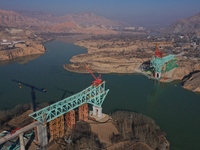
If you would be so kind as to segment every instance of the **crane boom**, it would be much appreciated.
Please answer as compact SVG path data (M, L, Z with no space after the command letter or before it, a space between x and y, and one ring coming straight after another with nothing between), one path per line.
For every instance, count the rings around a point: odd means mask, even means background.
M158 43L156 43L156 45L155 56L161 58L163 57L163 53L158 49Z
M11 81L16 82L19 84L19 85L21 89L21 85L23 85L31 88L31 93L32 103L33 107L32 105L33 109L33 112L37 111L36 110L36 103L35 102L36 98L35 94L35 90L42 92L46 92L46 89L44 88L38 88L34 86L20 81L14 79Z
M95 76L88 66L85 66L88 71L93 77L96 81L97 80L96 76Z
M93 77L95 79L92 83L93 86L97 86L102 83L101 74L97 77L95 76L88 66L85 66L88 71Z
M16 82L19 84L24 85L31 88L32 89L37 90L41 92L46 92L46 89L44 88L38 88L34 86L20 81L14 79L11 81Z

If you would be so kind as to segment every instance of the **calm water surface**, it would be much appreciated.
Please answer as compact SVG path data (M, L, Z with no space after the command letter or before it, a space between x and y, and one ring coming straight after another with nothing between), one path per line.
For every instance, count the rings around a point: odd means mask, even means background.
M109 113L115 110L129 110L142 113L153 118L158 125L167 133L167 138L171 145L171 150L200 150L200 95L183 89L179 84L175 83L164 84L150 80L145 77L138 75L118 75L110 74L108 75L102 75L102 77L106 82L106 87L110 89L110 90L103 104L103 112ZM77 93L91 84L92 78L90 74L83 74L71 73L63 69L63 64L68 63L71 57L77 54L86 52L86 49L78 46L57 41L53 41L45 44L47 52L36 59L32 60L25 64L14 63L0 66L0 109L11 108L18 104L21 104L31 102L31 88L23 86L21 90L16 83L11 80L14 79L33 85L39 88L43 87L47 89L47 93L43 93L36 91L36 96L37 102L42 102L46 101L50 102L54 102L69 96L72 95L71 92Z

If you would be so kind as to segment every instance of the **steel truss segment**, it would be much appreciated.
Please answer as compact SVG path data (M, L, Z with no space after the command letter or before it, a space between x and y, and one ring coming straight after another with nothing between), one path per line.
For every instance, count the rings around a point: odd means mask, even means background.
M48 122L70 111L86 103L89 103L95 106L100 107L101 107L102 104L109 90L105 90L105 81L98 85L99 86L94 86L92 85L80 92L76 94L64 99L46 107L35 112L31 114L29 114L29 116L40 122Z
M154 67L156 72L161 72L163 65L168 62L174 59L175 56L173 55L168 55L166 56L161 58L157 58L157 57L152 59L151 62L151 67Z

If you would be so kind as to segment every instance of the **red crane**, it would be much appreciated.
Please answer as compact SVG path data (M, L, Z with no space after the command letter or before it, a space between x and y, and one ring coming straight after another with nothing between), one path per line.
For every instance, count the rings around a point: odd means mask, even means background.
M101 74L97 77L95 76L88 66L85 66L88 71L93 77L95 79L92 83L93 86L97 86L101 84L102 83Z
M163 52L159 51L157 42L156 44L156 48L155 55L156 57L161 58L163 57Z

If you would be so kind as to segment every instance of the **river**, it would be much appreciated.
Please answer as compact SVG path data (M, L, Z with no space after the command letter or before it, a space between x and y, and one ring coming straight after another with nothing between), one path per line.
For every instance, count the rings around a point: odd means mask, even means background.
M103 74L102 79L106 81L106 88L110 89L110 90L102 106L104 113L109 113L116 110L128 110L137 112L148 116L155 120L156 124L160 126L162 130L167 133L167 138L171 145L172 150L200 150L200 120L199 116L200 112L199 105L200 107L200 95L183 89L180 84L176 82L172 83L160 83L140 75L110 74ZM72 95L72 92L77 93L90 85L93 79L90 74L78 74L69 72L63 69L63 63L69 63L71 57L77 54L86 52L85 48L70 44L58 41L52 41L43 45L48 49L46 53L24 64L13 62L8 64L0 65L0 103L1 101L0 109L12 108L17 105L31 102L31 88L24 86L20 89L17 83L11 80L14 79L21 81L39 88L46 88L47 92L43 93L36 90L36 98L37 102L55 102Z

